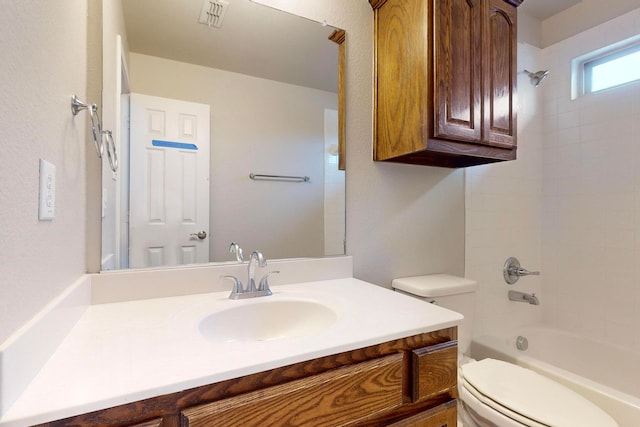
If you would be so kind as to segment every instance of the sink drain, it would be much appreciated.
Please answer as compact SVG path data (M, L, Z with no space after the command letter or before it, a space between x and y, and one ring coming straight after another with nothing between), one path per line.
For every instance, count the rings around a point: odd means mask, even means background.
M525 351L528 349L528 341L526 337L522 336L518 336L516 340L516 347L518 350Z

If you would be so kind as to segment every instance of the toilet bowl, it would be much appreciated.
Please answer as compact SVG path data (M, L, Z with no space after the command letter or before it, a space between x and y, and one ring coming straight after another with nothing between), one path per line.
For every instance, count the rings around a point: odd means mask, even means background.
M460 366L459 387L460 399L463 403L463 417L466 421L464 427L485 426L487 421L501 427L545 427L549 426L616 427L617 423L607 414L585 398L562 385L528 369L503 361L491 359L478 360Z
M458 409L459 425L466 427L578 427L618 427L617 423L601 409L580 395L560 384L531 370L508 362L492 359L474 360L462 356L469 352L473 325L476 283L472 280L442 274L393 279L392 284L394 290L458 312L465 318L458 328L459 369L458 382L459 404Z

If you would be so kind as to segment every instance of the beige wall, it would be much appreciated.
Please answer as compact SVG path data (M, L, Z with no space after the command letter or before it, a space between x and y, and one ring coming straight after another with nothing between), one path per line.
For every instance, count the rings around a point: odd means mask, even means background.
M1 90L0 95L0 138L2 149L0 163L0 344L85 271L85 150L92 149L86 142L87 112L82 112L74 118L70 110L70 96L75 93L85 102L87 91L87 0L71 0L62 2L37 2L2 1L0 23ZM54 221L38 222L39 166L40 157L56 165L56 214Z
M541 24L540 20L536 18L523 13L521 9L518 9L518 41L520 42L529 44L533 46L540 47L542 35L541 32Z
M132 92L205 104L211 108L210 209L210 256L215 261L233 260L227 249L230 242L238 242L249 256L250 251L261 249L268 258L315 257L324 256L324 155L324 108L337 108L337 94L146 55L130 53L130 79ZM312 181L305 183L250 181L248 173L310 176Z
M567 38L640 7L640 0L617 0L613 1L593 0L581 0L579 3L543 21L542 24L541 47L547 47Z
M374 163L372 159L372 147L373 11L366 0L328 0L303 2L291 0L260 0L259 2L345 29L347 58L346 62L347 166L346 176L347 186L347 253L354 256L354 276L384 286L390 286L391 279L403 276L442 272L464 275L464 172L445 169L409 165Z

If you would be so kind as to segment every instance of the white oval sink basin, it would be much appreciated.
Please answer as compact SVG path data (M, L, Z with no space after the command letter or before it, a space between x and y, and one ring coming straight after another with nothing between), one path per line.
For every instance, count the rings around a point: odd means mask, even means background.
M270 300L226 309L212 314L203 319L199 325L200 333L210 340L216 342L257 341L262 341L315 335L332 326L338 320L338 314L328 306L313 301L295 300Z

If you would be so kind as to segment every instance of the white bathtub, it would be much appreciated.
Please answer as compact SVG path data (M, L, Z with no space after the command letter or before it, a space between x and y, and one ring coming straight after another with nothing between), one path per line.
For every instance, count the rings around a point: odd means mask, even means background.
M471 356L477 359L490 357L507 361L529 368L562 383L590 400L613 417L621 427L640 427L640 355L609 346L574 335L545 327L529 327L503 337L485 336L474 338L471 345ZM523 351L516 349L516 340L519 335L528 339L528 349Z

